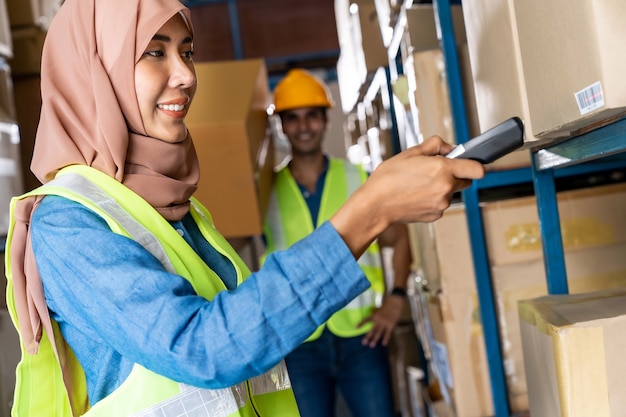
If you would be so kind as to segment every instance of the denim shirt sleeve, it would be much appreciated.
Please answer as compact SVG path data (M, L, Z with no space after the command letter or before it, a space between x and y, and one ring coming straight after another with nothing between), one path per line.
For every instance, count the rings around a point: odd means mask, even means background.
M134 362L177 381L205 388L219 388L233 385L267 370L306 339L317 327L369 286L351 253L330 223L325 223L315 232L288 250L272 254L261 268L236 289L219 293L212 301L199 297L184 278L167 272L156 258L134 241L112 232L102 218L83 206L60 197L47 196L33 215L31 238L49 309L85 369L92 402L105 395L122 382Z

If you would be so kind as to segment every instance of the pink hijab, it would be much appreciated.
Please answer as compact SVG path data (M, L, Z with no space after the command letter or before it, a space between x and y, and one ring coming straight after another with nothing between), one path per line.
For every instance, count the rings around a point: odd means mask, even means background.
M179 220L189 211L189 198L196 189L199 176L199 165L190 135L182 143L172 144L146 135L135 94L134 66L158 29L178 12L182 13L191 29L190 13L178 0L66 0L55 17L46 36L42 58L41 79L42 106L31 169L43 184L49 181L65 166L77 164L90 166L120 181L145 199L168 220ZM36 353L41 339L41 324L52 339L50 320L28 233L30 217L39 199L30 198L19 201L15 210L16 221L11 248L11 259L15 301L22 338L29 353Z

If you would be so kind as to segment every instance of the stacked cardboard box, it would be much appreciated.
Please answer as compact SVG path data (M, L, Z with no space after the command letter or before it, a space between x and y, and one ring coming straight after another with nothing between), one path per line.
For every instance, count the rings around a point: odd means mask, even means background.
M524 120L526 128L526 141L531 145L546 145L609 123L621 117L626 111L626 86L622 80L626 67L626 62L620 54L616 54L626 33L623 21L626 16L626 3L620 0L555 0L548 2L540 0L481 0L473 2L465 11L466 28L481 129L488 128L507 118L518 115Z
M228 61L196 64L198 87L194 101L186 119L187 126L193 138L200 163L201 179L195 196L208 207L219 230L227 237L232 238L258 235L262 233L262 220L273 182L274 150L268 127L267 107L269 103L269 91L266 68L263 59Z
M554 416L573 417L600 416L610 417L623 415L626 405L626 396L622 395L626 381L626 361L623 354L626 344L626 288L574 295L555 295L519 301L519 311L525 367L529 390L530 412L533 417L550 417Z
M464 207L460 204L448 210L443 218L431 224L421 225L417 230L422 273L431 294L427 301L430 336L430 353L442 384L442 390L459 417L493 415L493 403L484 344L467 222ZM536 204L534 196L481 204L482 211L499 324L499 328L510 404L513 412L525 412L529 406L516 301L547 294L547 288ZM577 293L626 286L626 260L623 255L626 250L626 221L621 214L626 210L626 184L616 184L598 187L558 193L558 200L570 293Z
M432 5L415 5L406 10L407 22L407 36L405 37L410 53L404 65L405 70L409 77L411 90L410 101L415 108L413 112L419 123L420 134L422 139L435 135L439 135L451 143L456 143L449 93L446 66L437 35L435 23L434 9ZM491 125L479 125L471 67L462 6L451 6L452 19L456 42L458 59L462 80L469 134L472 138L506 119L494 121ZM517 168L530 166L530 153L524 149L510 154L487 166L489 170Z

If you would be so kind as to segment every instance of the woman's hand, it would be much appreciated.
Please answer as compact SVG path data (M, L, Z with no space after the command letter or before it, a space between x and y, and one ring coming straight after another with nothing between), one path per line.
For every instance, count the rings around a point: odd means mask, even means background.
M431 222L440 218L449 206L454 193L468 187L474 179L481 179L484 175L484 166L476 161L461 159L442 158L454 147L443 141L440 137L434 136L420 144L396 155L380 164L368 179L346 202L330 221L357 258L373 240L388 227L394 223Z

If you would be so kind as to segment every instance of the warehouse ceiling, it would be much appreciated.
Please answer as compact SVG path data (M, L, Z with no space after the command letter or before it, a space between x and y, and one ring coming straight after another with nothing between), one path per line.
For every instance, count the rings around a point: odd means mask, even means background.
M270 79L282 76L289 68L298 67L313 69L324 69L330 72L330 78L334 76L340 51L334 10L335 0L182 0L192 10L192 19L195 31L196 62L261 58L265 60ZM430 2L413 0L413 3Z

